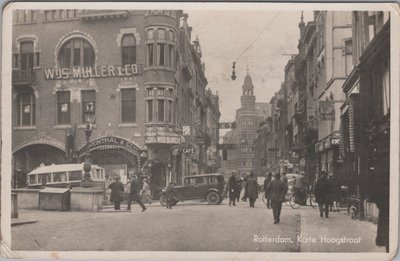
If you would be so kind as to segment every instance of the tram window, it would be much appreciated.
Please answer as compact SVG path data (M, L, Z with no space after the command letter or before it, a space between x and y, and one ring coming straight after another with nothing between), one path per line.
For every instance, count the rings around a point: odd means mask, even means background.
M99 179L101 178L100 169L96 169L96 178Z
M82 171L72 171L70 172L69 173L69 181L74 181L83 179L82 178Z
M51 173L41 173L43 174L38 174L38 179L40 184L47 183L51 182Z
M34 175L30 175L29 178L29 183L32 184L37 184L37 175L36 174Z
M53 182L65 182L67 179L66 172L55 172L57 173L53 173Z

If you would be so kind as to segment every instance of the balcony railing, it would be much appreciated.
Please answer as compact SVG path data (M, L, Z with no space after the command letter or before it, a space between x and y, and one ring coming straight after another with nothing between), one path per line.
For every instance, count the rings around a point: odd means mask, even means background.
M36 82L36 78L35 71L31 69L26 69L28 70L13 70L12 73L12 83L18 85L31 84Z

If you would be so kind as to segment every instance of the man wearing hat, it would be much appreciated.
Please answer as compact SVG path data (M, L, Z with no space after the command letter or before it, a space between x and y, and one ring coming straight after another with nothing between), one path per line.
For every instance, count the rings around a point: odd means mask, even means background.
M109 189L111 189L110 202L113 202L114 204L114 209L116 210L120 210L120 204L122 200L122 198L121 193L124 192L124 187L121 181L120 180L120 176L118 175L114 177L114 181L109 185Z

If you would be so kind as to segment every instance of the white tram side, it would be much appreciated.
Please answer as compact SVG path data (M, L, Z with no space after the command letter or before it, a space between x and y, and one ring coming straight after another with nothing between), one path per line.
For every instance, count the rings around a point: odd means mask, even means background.
M40 188L44 186L49 187L76 187L80 186L84 173L83 166L84 163L76 163L74 164L56 164L45 166L41 166L32 171L28 175L28 188ZM105 173L104 168L96 165L91 165L91 177L96 187L105 187Z

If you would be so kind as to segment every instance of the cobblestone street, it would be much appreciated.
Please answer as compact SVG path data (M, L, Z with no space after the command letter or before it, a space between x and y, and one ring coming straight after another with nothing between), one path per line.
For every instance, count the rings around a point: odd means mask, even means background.
M273 225L272 211L267 209L261 201L256 201L256 208L249 208L247 202L241 202L235 207L228 207L226 200L220 205L214 206L193 201L180 203L171 210L162 207L156 203L150 206L147 211L142 213L138 207L134 206L132 212L115 212L108 209L98 213L30 211L24 210L20 212L20 217L26 219L37 219L38 223L12 227L12 250L50 250L67 251L71 250L124 251L238 251L311 252L315 251L322 252L338 251L343 252L359 252L363 251L378 252L383 252L384 248L377 248L374 243L376 232L376 226L371 223L351 220L348 215L342 212L338 213L332 213L329 219L321 219L316 209L305 207L295 210L283 205L281 221L279 225ZM320 234L329 237L361 237L361 243L349 244L320 243ZM300 243L297 236L308 237L315 237L317 242Z

